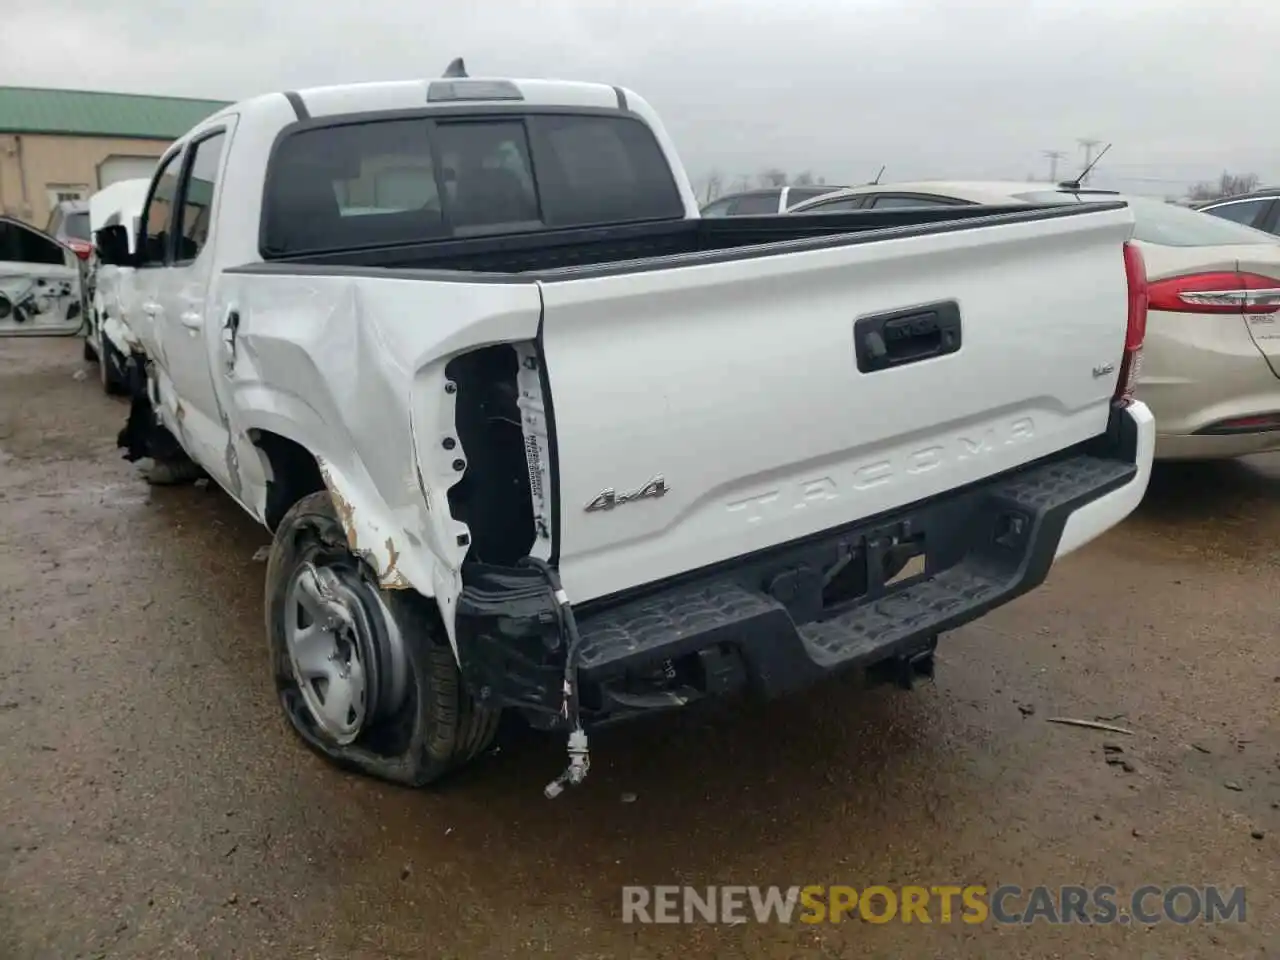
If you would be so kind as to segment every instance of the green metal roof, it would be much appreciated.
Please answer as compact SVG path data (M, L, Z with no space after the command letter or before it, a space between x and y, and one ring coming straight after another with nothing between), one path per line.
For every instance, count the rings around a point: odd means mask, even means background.
M174 140L228 103L221 101L102 92L0 86L0 132L114 137L165 140Z

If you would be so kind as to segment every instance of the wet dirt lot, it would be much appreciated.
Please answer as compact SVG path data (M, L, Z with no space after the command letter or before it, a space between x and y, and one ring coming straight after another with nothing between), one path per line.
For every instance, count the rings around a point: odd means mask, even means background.
M906 692L839 679L794 700L660 718L593 737L593 771L584 786L548 803L540 788L563 767L562 741L510 735L496 754L434 792L405 792L335 771L301 747L279 717L266 667L261 607L264 566L251 558L269 538L217 489L150 490L112 447L126 407L102 394L75 341L0 341L0 958L233 957L295 958L568 957L1124 957L1280 957L1280 560L1280 458L1160 470L1138 516L1057 567L1045 587L942 640L936 684ZM621 922L622 884L1112 884L1124 894L1145 883L1247 886L1245 924L1073 927L882 923L635 926ZM1047 723L1053 717L1111 718L1137 733L1123 736ZM1126 765L1106 762L1106 743L1119 743Z

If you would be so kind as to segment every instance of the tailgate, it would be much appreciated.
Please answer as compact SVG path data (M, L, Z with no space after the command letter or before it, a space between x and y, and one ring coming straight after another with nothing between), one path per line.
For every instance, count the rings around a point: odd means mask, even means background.
M553 408L558 478L557 550L562 581L576 603L746 554L953 490L1105 432L1125 336L1128 295L1121 247L1133 229L1131 210L1121 208L799 249L613 275L544 280L542 340ZM884 358L925 354L944 342L943 354L875 368Z

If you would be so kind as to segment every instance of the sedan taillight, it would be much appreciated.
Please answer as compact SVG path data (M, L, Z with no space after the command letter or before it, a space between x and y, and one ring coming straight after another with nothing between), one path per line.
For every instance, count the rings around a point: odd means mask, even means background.
M94 251L93 244L77 239L68 239L66 244L76 255L80 260L88 260Z
M1280 310L1280 281L1260 275L1233 271L1221 271L1196 274L1157 281L1149 284L1149 309L1153 311L1217 314L1268 314Z

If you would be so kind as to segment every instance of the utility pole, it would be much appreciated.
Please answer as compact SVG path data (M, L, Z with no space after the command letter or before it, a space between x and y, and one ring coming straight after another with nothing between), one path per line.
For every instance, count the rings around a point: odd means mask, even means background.
M1057 183L1057 169L1058 161L1064 157L1064 153L1061 151L1044 150L1042 154L1050 160L1050 167L1049 178L1051 182Z
M1101 141L1094 139L1080 138L1078 142L1085 152L1085 168L1088 168L1093 158L1093 149L1099 145ZM1087 176L1083 180L1087 180Z

